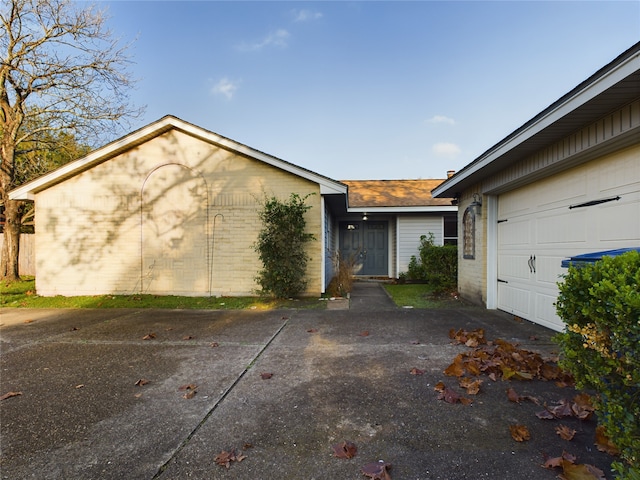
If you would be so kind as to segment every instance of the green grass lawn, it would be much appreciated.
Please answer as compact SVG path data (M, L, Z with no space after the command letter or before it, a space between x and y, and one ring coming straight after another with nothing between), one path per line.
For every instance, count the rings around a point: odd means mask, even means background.
M384 287L391 296L396 305L400 307L410 307L424 309L458 308L465 306L457 297L452 294L435 295L433 291L433 287L427 284L385 284Z
M254 297L190 297L147 295L136 294L132 295L108 295L65 297L61 296L51 297L41 297L35 294L35 279L31 277L26 277L19 282L5 283L0 283L0 307L10 308L152 308L175 309L211 309L222 310L249 309L266 310L282 308L287 309L325 309L327 302L321 301L316 298L305 298L288 300Z
M22 281L10 283L0 282L0 308L152 308L175 309L213 309L220 310L255 309L260 310L281 309L326 309L327 302L312 298L285 300L255 297L192 297L145 295L140 294L128 295L108 295L65 297L61 296L51 297L42 297L35 294L35 278L26 276ZM434 295L432 287L427 284L385 284L384 287L391 296L396 305L400 307L409 307L425 309L458 308L466 305L451 294Z

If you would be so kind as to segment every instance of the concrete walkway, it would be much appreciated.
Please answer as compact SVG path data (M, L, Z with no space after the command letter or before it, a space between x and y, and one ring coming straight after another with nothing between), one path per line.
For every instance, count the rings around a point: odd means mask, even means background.
M484 309L442 310L394 309L379 298L378 284L356 286L353 310L195 311L165 310L42 310L0 309L0 394L17 393L0 402L0 479L121 479L346 480L363 478L361 466L380 460L391 463L392 480L526 479L553 480L561 472L543 469L544 455L559 456L565 451L577 456L578 463L590 463L607 472L612 459L593 447L595 422L564 418L561 423L578 431L571 443L563 440L554 432L560 421L541 421L534 415L542 408L530 402L510 403L504 391L511 386L522 396L534 396L547 405L576 394L573 390L559 387L552 382L492 382L486 376L471 406L444 403L433 388L440 381L459 391L456 380L442 373L456 355L469 349L450 343L449 329L485 329L487 339L500 338L549 355L555 349L547 329ZM331 446L345 440L357 444L357 455L349 460L335 457ZM234 449L247 457L240 462L231 461L228 469L215 463L216 454ZM509 425L528 425L532 439L519 443L510 438Z
M357 312L372 311L389 310L393 310L397 308L395 304L389 296L381 283L373 281L357 281L353 283L350 301L350 310Z

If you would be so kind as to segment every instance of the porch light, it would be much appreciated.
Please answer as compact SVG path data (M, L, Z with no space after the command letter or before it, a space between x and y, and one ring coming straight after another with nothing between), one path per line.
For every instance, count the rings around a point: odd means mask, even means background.
M478 193L474 193L473 196L473 201L469 206L469 207L474 215L481 215L482 209L482 202L481 197Z
M367 221L368 219L366 211L363 215L362 219L363 221Z

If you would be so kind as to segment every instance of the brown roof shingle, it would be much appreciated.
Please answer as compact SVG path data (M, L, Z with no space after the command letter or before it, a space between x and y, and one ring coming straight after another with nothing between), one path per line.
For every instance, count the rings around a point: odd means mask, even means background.
M441 184L445 179L429 179L427 180L342 180L341 182L348 186L349 207L404 207L427 206L451 206L451 198L433 198L430 191Z

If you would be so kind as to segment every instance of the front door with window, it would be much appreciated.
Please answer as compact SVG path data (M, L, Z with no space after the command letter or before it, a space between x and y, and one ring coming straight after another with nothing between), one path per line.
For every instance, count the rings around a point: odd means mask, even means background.
M388 221L356 221L352 222L340 222L340 251L343 258L350 259L354 262L354 274L372 276L388 275Z

